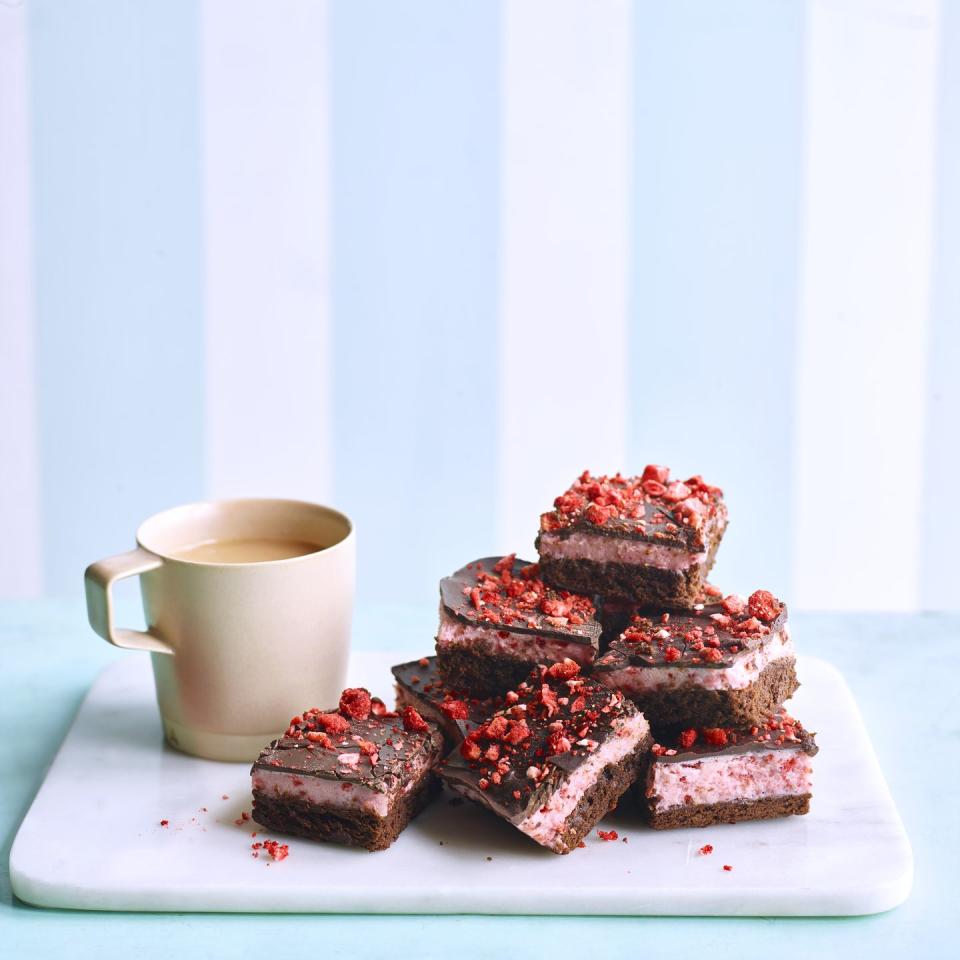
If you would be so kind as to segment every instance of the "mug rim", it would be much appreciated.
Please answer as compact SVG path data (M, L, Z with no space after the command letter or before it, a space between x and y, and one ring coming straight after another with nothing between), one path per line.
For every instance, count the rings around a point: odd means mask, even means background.
M296 563L306 561L319 555L328 555L352 541L355 535L355 527L353 521L346 513L333 507L311 501L289 498L261 497L236 497L201 500L177 505L152 514L139 524L135 536L137 545L168 562L201 567L243 569ZM171 555L168 551L159 549L146 542L144 531L147 526L173 514L198 508L233 505L279 504L319 511L344 523L347 532L335 543L307 553L292 557L234 563L188 559Z

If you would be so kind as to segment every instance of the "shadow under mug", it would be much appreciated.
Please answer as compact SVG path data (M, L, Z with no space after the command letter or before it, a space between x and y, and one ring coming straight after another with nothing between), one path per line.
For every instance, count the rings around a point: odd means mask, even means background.
M241 499L184 505L152 516L137 529L137 549L92 564L84 573L88 615L93 630L118 647L150 651L165 737L174 748L202 757L231 761L253 760L267 743L285 730L291 717L309 707L335 707L344 684L349 648L355 577L355 535L350 518L335 510L311 503L277 499ZM187 546L206 541L282 539L317 543L318 551L283 559L235 563L196 561L175 556ZM117 628L113 619L112 584L119 579L139 575L147 632Z

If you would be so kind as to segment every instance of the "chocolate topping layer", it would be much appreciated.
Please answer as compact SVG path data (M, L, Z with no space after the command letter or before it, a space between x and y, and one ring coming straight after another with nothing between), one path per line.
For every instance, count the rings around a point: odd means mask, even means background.
M277 770L299 775L360 785L375 792L386 793L407 777L412 768L412 762L426 755L438 755L442 745L442 735L432 724L426 732L408 731L395 713L380 717L372 715L365 719L346 718L335 711L310 710L293 723L284 736L274 741L263 750L251 769ZM324 718L343 719L349 727L342 732L327 732L327 727L342 725L325 723ZM308 739L311 734L318 739Z
M695 761L704 757L736 755L751 752L765 752L771 750L798 749L812 757L819 751L814 735L782 708L767 718L764 723L747 728L720 728L656 730L657 741L652 748L652 759L656 762L666 763Z
M732 596L718 602L700 605L701 609L636 614L620 637L610 643L609 651L594 662L593 672L601 672L619 669L625 666L715 669L725 669L761 645L768 636L783 629L787 621L787 606L765 591L756 591L749 601Z
M485 626L501 625L512 632L558 637L566 641L596 644L602 630L591 598L546 586L540 578L538 565L509 556L483 558L467 565L439 582L442 606L450 615L467 624Z
M463 737L503 705L501 697L474 697L467 691L445 687L437 667L437 657L432 656L393 666L391 670L398 685L413 696L423 698L450 720L455 722Z
M598 535L647 541L691 552L701 552L726 524L727 514L721 489L705 483L699 475L684 481L670 480L668 468L648 465L641 476L625 477L619 475L594 477L586 470L554 503L554 509L541 515L540 531L566 537L577 531Z
M540 807L561 783L612 735L614 721L637 714L635 706L618 691L613 691L580 676L578 665L568 660L549 668L539 667L516 690L506 694L507 705L469 735L462 746L441 765L440 774L446 780L458 782L484 792L484 801L503 817L517 824Z

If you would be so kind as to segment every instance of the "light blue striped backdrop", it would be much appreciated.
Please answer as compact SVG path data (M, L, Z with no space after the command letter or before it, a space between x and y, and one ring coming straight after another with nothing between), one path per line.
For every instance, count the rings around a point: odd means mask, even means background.
M0 464L0 596L79 595L84 565L130 546L138 520L178 502L243 492L327 499L355 516L360 534L360 599L433 603L437 577L473 556L514 549L531 555L538 514L580 469L637 471L653 460L724 486L733 518L715 579L740 592L764 585L805 607L958 608L951 567L960 526L954 500L960 461L960 3L896 0L681 2L470 0L287 0L277 3L169 0L29 0L20 7L0 3L2 108L0 256L18 264L2 300ZM623 177L604 174L612 150L623 156Z

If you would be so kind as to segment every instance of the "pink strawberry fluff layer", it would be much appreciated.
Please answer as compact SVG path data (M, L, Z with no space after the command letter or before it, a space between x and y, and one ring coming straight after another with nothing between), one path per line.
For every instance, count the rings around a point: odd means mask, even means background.
M653 762L648 780L647 797L656 797L656 807L658 811L686 805L701 805L732 802L747 802L769 797L806 794L812 791L812 761L808 755L798 748L763 751L749 751L742 754L707 756L688 762Z
M432 764L433 756L423 755L411 761L408 777L401 781L397 779L385 793L380 793L360 784L279 770L254 769L252 776L252 785L255 792L264 793L281 800L288 799L303 800L321 807L358 810L372 813L382 818L387 816L391 806L399 796L412 790ZM346 757L359 757L359 763L369 763L368 759L356 753L342 755ZM354 766L352 762L344 766Z
M632 697L655 691L695 686L710 690L744 689L754 683L764 668L778 659L795 659L795 651L788 627L784 626L764 639L759 646L736 657L728 668L708 668L696 666L677 667L671 666L626 666L610 671L598 671L595 675L596 680L612 688L622 690L625 695Z
M595 654L594 646L588 642L569 642L556 637L514 632L500 624L466 624L452 616L441 605L439 626L436 642L437 653L442 654L445 648L469 648L472 652L488 655L506 656L535 663L542 662L557 662L567 657L583 666L591 664Z
M564 537L554 533L541 532L538 549L541 560L565 559L590 561L600 563L620 563L650 566L665 570L680 571L705 562L706 552L690 553L683 550L645 541L579 532Z
M612 725L612 734L601 746L562 781L544 805L515 825L520 830L542 845L555 850L561 850L561 839L567 825L567 821L587 790L597 782L604 768L618 763L634 751L649 731L649 725L641 712L615 721Z

